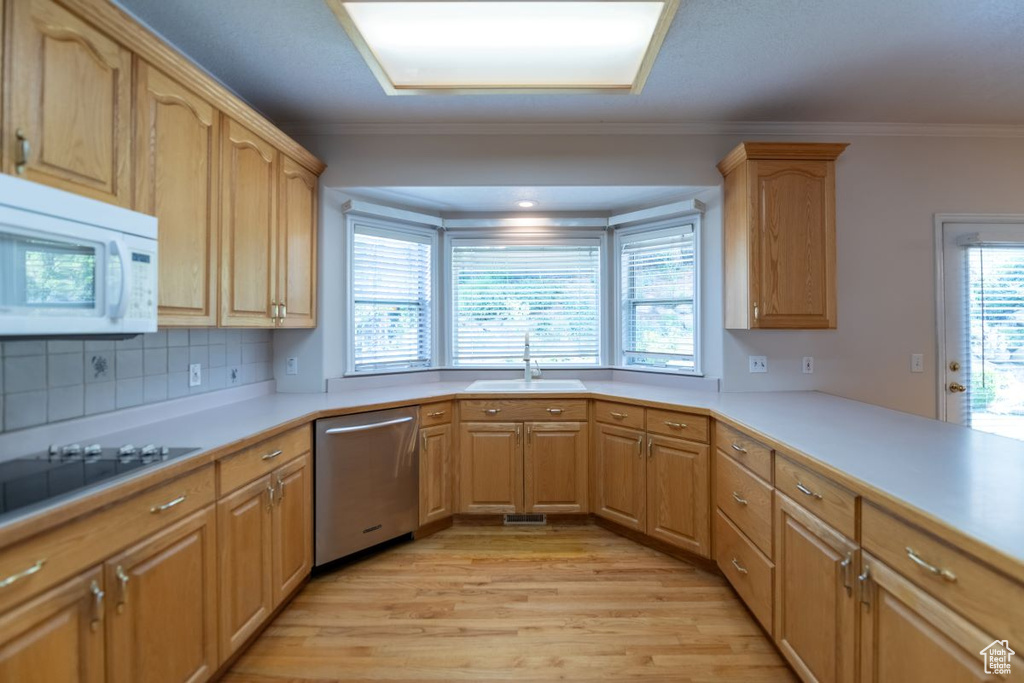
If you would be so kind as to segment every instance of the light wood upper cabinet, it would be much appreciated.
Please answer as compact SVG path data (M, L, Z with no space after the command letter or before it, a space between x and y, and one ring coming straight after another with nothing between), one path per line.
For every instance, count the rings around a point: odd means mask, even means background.
M208 679L218 667L217 646L217 603L216 520L215 508L211 505L108 561L105 570L108 593L108 682L113 683L131 683L142 680L171 683L197 683Z
M598 515L638 531L644 531L646 526L647 471L644 452L644 433L633 429L597 423L595 427L595 445L593 455L593 511Z
M0 617L0 681L44 681L48 683L103 683L105 677L104 628L105 604L102 573L97 567L61 584Z
M522 423L489 423L467 422L460 424L460 511L466 513L514 513L523 510L523 466Z
M136 209L156 216L159 221L159 325L164 326L186 326L217 325L218 253L218 203L219 115L211 105L180 84L139 59L136 72L136 165Z
M647 454L647 534L704 557L710 557L710 470L708 446L662 436L648 435Z
M293 328L316 327L317 251L317 215L318 177L286 156L281 156L280 206L278 232L278 300L280 305L279 326Z
M221 663L228 657L256 631L273 610L272 550L271 487L271 474L254 481L219 501L217 513L218 520L220 625L219 630L219 650Z
M730 329L819 329L836 327L835 161L847 145L818 143L742 143L717 165L725 180L724 195L726 310L726 327Z
M51 0L21 0L10 3L9 78L5 84L11 102L5 122L5 172L122 206L132 206L130 175L131 145L131 52Z
M419 522L421 526L448 517L453 514L452 485L452 424L442 424L420 429L419 484Z
M525 424L526 442L524 452L524 511L528 513L583 513L587 511L587 499L588 479L587 472L588 450L587 423L569 422L530 422Z
M223 122L221 174L221 292L219 321L222 326L269 327L276 325L277 312L276 229L277 225L278 153L276 149L240 124L225 116Z
M854 543L781 494L776 494L775 563L776 570L774 632L775 640L783 654L804 680L822 683L853 683L856 672L856 631L857 607L854 592L858 548Z
M968 683L1003 679L985 674L980 652L995 640L995 636L982 631L873 557L864 553L861 587L861 609L860 682L865 683L902 683L908 681L941 681L945 683ZM1024 677L1018 676L1008 680L1020 680ZM1011 668L1016 669L1016 657Z
M311 455L307 454L283 466L271 475L275 491L272 512L272 556L273 598L275 607L293 592L309 574L312 567L312 540L313 536L312 517L312 464Z

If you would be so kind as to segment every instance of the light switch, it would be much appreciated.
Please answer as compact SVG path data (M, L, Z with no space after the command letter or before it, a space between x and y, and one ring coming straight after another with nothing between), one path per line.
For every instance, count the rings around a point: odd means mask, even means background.
M296 357L288 357L286 363L286 375L298 375L298 361Z
M912 353L911 356L911 369L910 367L912 373L924 373L924 358L923 354L919 353Z
M812 374L814 371L814 357L803 357L802 364L802 372L805 374Z

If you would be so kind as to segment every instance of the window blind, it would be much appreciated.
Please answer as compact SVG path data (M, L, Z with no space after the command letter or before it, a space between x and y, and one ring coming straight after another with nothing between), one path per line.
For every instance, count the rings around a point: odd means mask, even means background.
M352 249L353 369L358 372L431 366L432 357L432 330L431 311L432 289L432 242L430 237L355 226Z
M969 426L1017 438L1024 438L1024 245L981 245L967 249L967 296L968 354L967 373Z
M567 244L497 244L493 242L462 240L452 242L451 261L453 313L452 318L452 362L455 366L522 364L524 332L531 334L531 357L542 364L598 364L600 359L600 243L596 240Z
M676 369L682 371L695 371L696 318L695 313L695 232L692 224L678 227L622 236L619 241L619 271L621 279L621 308L622 364L627 365Z

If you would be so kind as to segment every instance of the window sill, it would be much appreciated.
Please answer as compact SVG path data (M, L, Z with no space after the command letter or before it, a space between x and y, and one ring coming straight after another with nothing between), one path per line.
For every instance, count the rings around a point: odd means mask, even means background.
M522 373L523 367L503 365L493 365L491 366L435 366L420 368L343 373L342 377L346 379L352 378L412 374L430 372L447 372L451 371L466 372L485 372L504 371ZM655 368L645 368L629 366L605 365L569 365L547 366L541 365L542 372L549 371L555 372L570 371L600 371L604 370L642 373L682 377L705 378L705 373Z
M615 371L634 372L683 377L704 378L705 374L702 372L653 368L647 368L631 366L610 366L607 368Z

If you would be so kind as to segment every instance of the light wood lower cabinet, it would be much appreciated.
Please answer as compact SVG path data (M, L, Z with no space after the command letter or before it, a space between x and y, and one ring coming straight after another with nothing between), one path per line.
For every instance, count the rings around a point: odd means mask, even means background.
M460 511L464 513L514 513L523 509L523 496L522 423L491 423L465 422L460 424Z
M705 557L710 556L711 529L710 525L709 446L667 437L649 435L647 446L647 534L651 536Z
M783 495L776 493L775 564L776 569L774 631L775 640L783 654L804 680L825 683L853 683L856 672L856 632L857 606L854 587L858 546Z
M861 613L860 680L864 683L903 683L909 681L941 681L945 683L968 683L978 681L1005 680L985 674L980 652L995 640L995 636L985 633L882 563L864 553L861 587ZM1017 661L1012 661L1012 668L1017 669ZM1020 675L1009 680L1024 680Z
M452 424L442 424L420 429L419 490L419 522L421 526L451 516L453 512L452 487Z
M644 454L644 433L638 430L597 423L595 427L594 470L594 513L622 525L643 532L646 526L647 469Z
M524 510L528 513L586 513L588 481L587 473L588 443L586 424L575 422L530 422L525 424L526 438L524 453Z
M273 603L275 608L302 583L312 568L312 540L313 535L312 514L312 469L311 458L307 455L284 465L271 476L276 489L272 513Z
M144 680L156 683L196 683L207 680L218 667L217 634L216 511L211 505L108 561L105 567L105 583L107 587L107 680L111 683L131 683Z
M102 571L96 567L70 579L0 617L0 681L37 681L49 683L103 683L105 675L104 628L105 606Z

